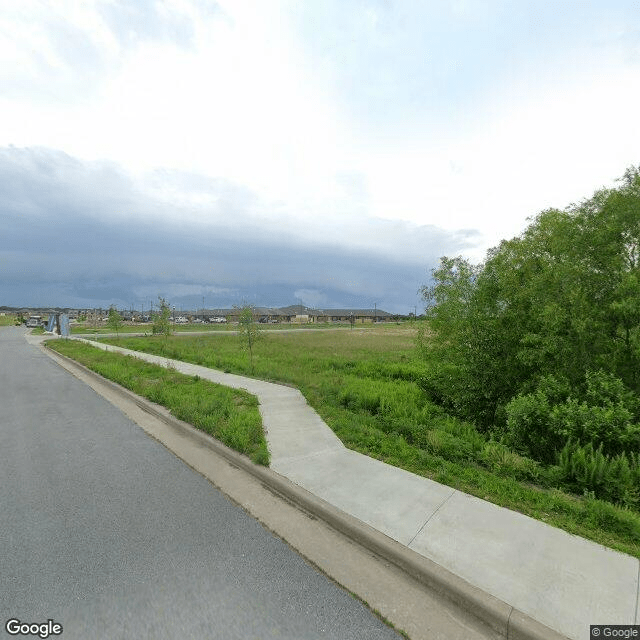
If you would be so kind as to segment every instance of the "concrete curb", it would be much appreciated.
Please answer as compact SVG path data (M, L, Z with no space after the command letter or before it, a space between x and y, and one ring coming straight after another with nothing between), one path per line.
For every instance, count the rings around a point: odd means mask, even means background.
M506 640L567 640L566 636L562 635L508 604L478 588L429 559L408 548L365 523L337 508L268 468L256 465L247 458L189 424L174 417L165 409L136 395L127 389L105 378L81 364L42 345L43 350L54 359L59 358L65 361L71 368L75 367L133 402L141 409L159 419L172 428L226 459L231 464L247 472L260 481L264 487L313 517L320 519L350 539L386 561L391 563L430 589L445 597L459 607L472 614Z

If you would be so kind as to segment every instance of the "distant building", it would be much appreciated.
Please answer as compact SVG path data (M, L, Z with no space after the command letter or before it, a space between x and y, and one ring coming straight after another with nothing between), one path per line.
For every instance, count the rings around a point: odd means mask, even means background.
M382 309L316 309L300 305L292 305L286 307L278 308L252 307L255 319L264 323L323 323L342 322L367 323L387 321L396 317ZM237 321L241 311L240 309L219 309L206 313L209 315L224 316L231 322Z
M399 317L380 309L317 309L298 304L279 308L263 307L252 307L255 320L264 323L291 323L296 324L319 323L347 323L362 324L395 320ZM100 319L107 318L108 311L101 309L24 308L0 307L0 312L19 314L26 318L32 315L39 315L44 317L51 313L67 313L70 320L74 320L96 314ZM174 310L171 317L182 322L198 319L212 323L237 322L241 312L241 308L219 308L217 309L202 309L195 313L184 311L177 318ZM146 314L125 309L118 311L124 322L146 322L151 321L157 312Z

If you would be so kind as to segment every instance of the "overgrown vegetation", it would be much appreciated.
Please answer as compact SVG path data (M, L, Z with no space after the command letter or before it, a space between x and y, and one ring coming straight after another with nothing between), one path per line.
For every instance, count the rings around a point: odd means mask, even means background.
M474 266L461 258L442 258L432 285L424 288L430 334L421 340L423 354L432 365L422 385L430 399L456 416L471 422L483 433L547 468L560 465L563 486L637 509L640 499L640 469L637 455L640 450L640 170L629 169L619 188L599 191L592 198L563 211L552 209L540 213L522 234L490 251L484 264Z
M635 511L610 504L576 488L574 477L582 473L579 463L548 466L518 453L469 422L454 416L427 397L423 390L438 362L425 360L415 348L416 329L408 323L404 326L390 325L344 331L324 332L267 333L254 349L255 377L295 385L348 447L498 504L532 516L576 534L640 557L640 515ZM250 376L251 367L235 336L218 334L210 336L172 336L165 341L154 338L120 338L121 346ZM563 486L578 493L574 496L560 490Z
M256 397L242 390L231 389L194 376L189 376L127 356L98 349L83 343L71 340L54 340L46 343L49 347L83 364L94 371L146 398L169 409L174 416L199 428L235 450L248 456L257 464L269 465L269 456Z

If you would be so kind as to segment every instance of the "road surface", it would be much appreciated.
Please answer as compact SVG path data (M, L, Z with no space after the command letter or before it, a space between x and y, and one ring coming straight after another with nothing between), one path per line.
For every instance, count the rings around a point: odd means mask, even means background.
M5 623L11 618L27 624L53 621L63 626L62 638L172 638L251 639L283 638L398 639L399 635L376 618L366 607L313 568L199 475L141 430L121 412L24 340L24 328L0 328L0 620L6 638Z

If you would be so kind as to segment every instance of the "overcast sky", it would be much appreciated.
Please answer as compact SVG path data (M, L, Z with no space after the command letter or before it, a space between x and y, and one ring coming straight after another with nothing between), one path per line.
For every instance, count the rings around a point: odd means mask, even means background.
M629 165L640 165L640 8L637 1L412 0L22 0L0 3L0 305L148 308L161 295L180 308L227 306L244 303L272 306L300 303L321 308L356 306L406 313L421 305L417 292L442 255L462 255L479 262L488 248L525 230L528 218L549 207L562 208L614 183Z

